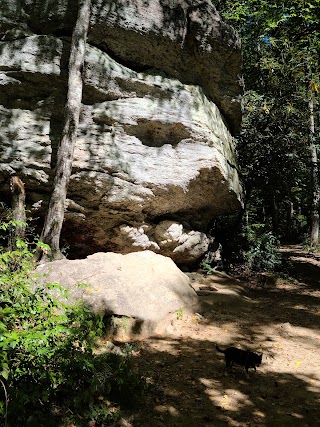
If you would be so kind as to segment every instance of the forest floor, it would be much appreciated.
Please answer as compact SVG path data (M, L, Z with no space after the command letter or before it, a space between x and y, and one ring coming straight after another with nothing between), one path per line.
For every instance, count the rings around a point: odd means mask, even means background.
M260 275L253 278L234 278L221 273L207 276L191 272L192 285L199 294L200 306L197 315L188 316L181 312L177 313L177 318L165 335L149 338L137 344L136 361L150 388L130 415L119 423L124 427L187 427L252 426L319 426L320 412L320 254L310 254L298 246L281 248L287 267L287 274L282 276ZM263 362L256 372L250 370L248 380L242 368L235 366L232 373L224 376L224 355L216 351L215 343L224 348L231 345L263 353Z

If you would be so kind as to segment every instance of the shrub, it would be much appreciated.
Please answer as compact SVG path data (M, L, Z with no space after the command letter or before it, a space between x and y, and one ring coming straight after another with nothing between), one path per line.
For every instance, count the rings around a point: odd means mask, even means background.
M316 252L320 252L320 241L316 242L312 242L310 238L311 237L307 237L304 242L303 245L304 250L305 250L310 253Z
M99 397L104 398L117 389L130 388L132 384L138 384L137 378L129 363L129 358L116 358L112 355L96 356L94 352L97 337L101 335L103 323L101 318L92 314L81 304L67 306L56 296L57 292L65 298L65 291L57 284L48 284L44 287L37 286L32 265L33 253L29 251L28 244L18 239L15 245L16 249L10 251L0 246L0 424L8 427L31 426L58 426L65 418L76 419L76 425L81 425L99 414L99 421L106 422L114 417L113 411ZM0 225L5 230L4 224Z
M279 243L275 236L274 236L269 232L263 233L260 235L255 234L252 230L246 235L248 236L249 248L246 255L248 265L251 270L256 271L268 271L270 272L276 270L281 264L281 256L279 250Z
M211 267L211 265L207 262L204 261L200 263L200 267L206 275L211 275L215 273L215 271L213 267Z

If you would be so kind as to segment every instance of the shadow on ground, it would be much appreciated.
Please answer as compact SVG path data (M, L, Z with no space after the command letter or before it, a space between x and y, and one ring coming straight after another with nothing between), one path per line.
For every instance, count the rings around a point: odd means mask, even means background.
M224 364L220 357L215 354L211 341L181 340L177 341L171 340L170 345L176 354L165 351L159 352L149 349L143 350L141 355L145 368L145 372L154 382L154 386L150 390L153 396L146 402L147 408L138 415L134 425L141 426L211 426L230 425L234 426L257 425L275 426L298 425L316 426L318 422L319 410L319 390L312 384L318 380L304 375L289 373L269 373L267 368L263 368L256 374L251 373L248 381L240 368L227 377L221 375Z
M320 284L320 262L309 263L307 256L302 267L296 250L287 255L291 266L285 279L279 278L273 283L256 284L255 288L231 278L218 276L197 276L193 278L193 285L200 295L201 309L198 315L176 319L168 335L150 338L137 344L136 362L149 385L149 389L127 426L142 427L151 427L244 426L318 426L320 415ZM224 347L233 345L264 353L262 366L247 379L239 366L227 377L223 376L224 365L223 355L215 351L215 342Z

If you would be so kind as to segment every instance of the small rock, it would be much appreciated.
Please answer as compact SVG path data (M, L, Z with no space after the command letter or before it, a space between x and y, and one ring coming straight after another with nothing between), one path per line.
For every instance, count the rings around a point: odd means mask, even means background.
M292 336L292 325L288 322L281 324L280 327L280 334L285 337Z
M177 416L179 415L179 411L174 407L173 406L169 406L168 411L168 413L172 416Z
M195 316L199 322L203 322L205 320L204 316L200 315L202 314L196 313L195 312Z
M105 345L106 351L110 353L115 354L119 356L125 356L125 355L120 348L113 344L112 342L108 341L107 341Z
M121 418L118 422L117 425L120 427L131 427L134 425L132 424L130 419Z
M171 324L169 325L168 325L166 329L166 333L170 335L174 333L174 328Z

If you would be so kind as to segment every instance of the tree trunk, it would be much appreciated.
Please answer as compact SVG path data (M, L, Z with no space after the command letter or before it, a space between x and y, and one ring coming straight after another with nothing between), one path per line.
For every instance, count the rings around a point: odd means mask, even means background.
M318 158L317 147L315 141L315 131L314 110L314 106L312 89L310 87L309 92L309 98L308 102L309 112L309 143L311 160L312 180L313 187L312 190L312 197L311 220L311 232L310 237L312 243L317 243L319 239L319 219L320 197L320 188L319 177Z
M13 219L17 224L15 225L12 237L12 242L9 243L12 250L16 245L17 239L23 239L25 235L26 222L25 201L25 193L24 184L18 176L12 176L10 179L10 186L12 194L12 203Z
M292 237L293 226L292 225L294 213L294 207L293 202L289 201L287 202L287 206L286 229L286 240L291 241Z
M279 221L278 206L275 189L274 186L271 190L271 207L272 227L273 235L278 236L279 228Z
M57 154L57 161L51 197L40 240L49 245L51 249L49 254L39 254L44 262L48 256L51 260L62 258L60 250L60 237L64 216L65 204L68 186L72 169L73 158L79 120L81 105L83 84L81 75L85 52L87 32L88 32L91 6L91 0L79 0L79 11L75 27L72 36L69 64L68 89L65 110L65 120L60 143Z
M312 194L311 217L311 228L310 239L312 243L317 243L319 239L319 219L320 197L320 184L319 179L318 156L317 148L315 138L315 128L314 105L313 91L312 78L312 71L310 62L310 58L307 58L305 69L306 69L307 85L306 90L308 102L309 126L309 144L311 168L312 182Z

